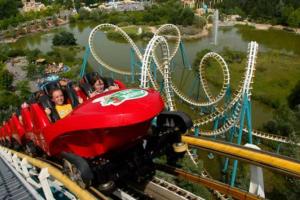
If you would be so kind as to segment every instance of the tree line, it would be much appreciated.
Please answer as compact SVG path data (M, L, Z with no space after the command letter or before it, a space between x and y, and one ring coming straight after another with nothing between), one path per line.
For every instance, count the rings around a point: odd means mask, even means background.
M223 0L222 2L216 5L216 7L226 14L239 14L243 18L247 18L255 21L261 23L281 24L282 25L294 27L300 27L300 0L271 0L273 1L267 0Z
M153 6L145 8L145 11L141 11L121 12L113 11L109 12L98 9L96 9L90 12L83 8L78 9L78 16L74 18L70 19L71 21L82 20L91 20L96 21L100 23L109 23L116 24L125 23L137 25L141 25L145 24L152 25L158 25L162 24L169 23L186 26L191 25L198 24L199 19L195 16L193 11L191 8L185 7L177 0L170 0L158 4L154 4Z

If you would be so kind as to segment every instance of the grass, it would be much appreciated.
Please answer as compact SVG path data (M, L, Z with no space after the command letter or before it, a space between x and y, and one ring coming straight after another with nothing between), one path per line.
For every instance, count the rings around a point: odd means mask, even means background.
M133 34L137 34L138 33L138 29L141 27L143 32L150 32L150 28L149 30L148 26L138 26L130 25L132 26L121 27L126 33L131 34L129 33Z
M148 26L142 26L129 25L131 26L127 26L121 27L128 35L131 39L135 41L140 40L144 40L148 41L149 40L152 38L153 34ZM121 35L121 34L113 30L108 30L107 34L107 38L110 40L121 43L127 43L127 42ZM142 28L142 33L140 34L137 33L140 31L138 31L140 27Z
M297 82L300 78L300 57L295 55L289 55L283 54L276 52L270 52L266 53L259 53L257 58L257 62L254 81L253 88L253 98L271 107L276 108L281 104L285 104L287 101L286 99ZM245 69L247 59L243 59L242 63L237 63L229 64L231 80L231 84L233 89L237 89L239 82L240 81ZM222 78L220 75L220 68L215 65L206 69L209 80L218 86L222 83Z
M295 86L297 82L300 78L300 56L292 56L275 53L271 52L272 53L259 54L256 75L257 73L254 84L254 95L258 97L262 97L272 102L278 102L281 104L286 103L286 100L291 91Z

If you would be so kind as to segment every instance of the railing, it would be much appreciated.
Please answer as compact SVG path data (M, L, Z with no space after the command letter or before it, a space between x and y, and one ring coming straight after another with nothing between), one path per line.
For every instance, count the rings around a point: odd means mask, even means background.
M98 199L87 191L81 188L75 183L71 180L59 170L49 164L37 159L30 157L26 155L9 149L4 147L0 146L0 156L4 159L21 175L22 175L26 182L30 184L40 195L40 199L54 200L56 195L64 196L66 200L67 199L95 200Z

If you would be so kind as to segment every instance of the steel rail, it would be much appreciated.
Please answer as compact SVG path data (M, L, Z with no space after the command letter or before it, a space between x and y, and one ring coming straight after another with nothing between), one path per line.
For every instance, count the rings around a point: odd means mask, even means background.
M71 192L80 199L92 200L94 199L96 200L97 198L85 190L81 188L75 183L73 182L58 169L57 168L52 166L52 165L37 159L31 157L25 154L9 149L5 147L0 147L7 150L16 155L20 158L26 158L27 161L32 165L41 169L44 168L48 168L48 173L61 183Z
M195 146L202 149L231 157L251 163L260 166L266 167L295 177L300 178L300 161L284 156L269 152L260 150L257 150L229 143L213 140L196 137L188 136L182 136L182 141L190 145Z

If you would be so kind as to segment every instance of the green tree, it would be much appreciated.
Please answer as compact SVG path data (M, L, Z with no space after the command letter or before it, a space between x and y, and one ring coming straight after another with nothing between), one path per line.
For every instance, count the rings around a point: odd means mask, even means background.
M16 89L19 93L19 98L21 99L25 99L30 96L31 92L30 90L29 83L27 80L21 80L23 81L19 81L16 86Z
M6 37L11 37L15 38L16 36L16 32L13 26L9 25L7 31Z
M5 89L3 90L8 90L12 88L12 84L14 79L13 77L13 73L12 75L8 70L4 69L5 70L1 70L0 73L0 88Z
M288 136L287 137L295 131L294 126L294 124L296 120L294 113L285 105L281 105L278 110L277 109L274 115L274 120L276 121L277 125L277 133L284 136Z
M294 27L299 27L300 25L300 8L298 8L298 9L294 11L289 15L288 20L288 25Z
M226 62L231 63L241 63L243 59L245 59L246 58L246 54L242 52L236 51L234 51L228 48L229 47L224 47L223 50L222 55L226 61Z
M73 7L73 1L71 0L65 0L63 6L64 4L64 7L68 9L72 9Z
M50 5L53 1L54 0L39 0L40 2L46 5Z
M296 144L300 142L300 123L299 125L300 117L300 109L294 112L286 105L282 105L274 112L274 116L273 120L269 121L268 122L263 124L263 130L275 134L281 135L289 138L290 141L294 142L284 147L286 148L281 150L281 153L290 157L293 157L299 160L300 156L298 152L298 147ZM275 150L276 148L274 144L272 143L266 143Z
M97 0L84 0L85 5L88 6L95 3L100 2Z
M48 25L46 19L42 19L41 22L41 27L44 29L46 29Z
M26 56L28 61L31 63L35 61L36 61L41 54L41 51L38 49L33 49L35 50L30 50L26 52Z
M5 110L9 108L11 106L15 107L16 106L19 104L19 100L17 96L13 93L5 90L0 90L0 110Z
M295 109L296 107L296 106L300 105L300 80L299 80L296 85L292 90L289 96L288 97L288 102L289 106L291 109Z
M245 18L247 17L258 22L277 24L277 23L285 25L295 26L295 27L300 25L297 25L298 17L298 12L294 13L294 9L297 10L300 6L300 0L271 0L273 1L267 0L223 0L221 3L217 4L217 8L221 10L222 13L231 14L238 14Z
M10 48L9 47L7 44L0 44L0 63L1 63L5 62L8 58L8 52Z
M64 31L62 32L61 32L55 35L52 41L53 45L57 46L64 45L76 45L76 40L73 33L68 32Z
M195 60L193 62L193 69L198 72L199 68L199 65L201 61L205 54L209 53L210 51L211 53L211 49L203 49L202 51L198 52L197 52Z
M80 0L74 0L75 8L78 12L81 6L80 1Z
M204 17L196 16L194 18L194 22L192 23L196 26L195 27L202 29L203 29L203 28L206 24L206 19Z
M80 20L85 19L89 19L90 16L90 12L84 8L80 8L78 12L79 16L79 19L82 19Z
M52 17L52 21L55 26L58 26L58 19L56 15L53 15Z
M180 14L178 23L185 26L190 25L192 25L194 20L194 13L192 9L188 7L187 7L183 9Z
M17 1L15 0L0 0L0 20L3 19L8 18L14 16L18 13Z
M26 68L27 74L27 78L31 80L35 79L35 78L37 74L37 68L35 64L30 63Z

